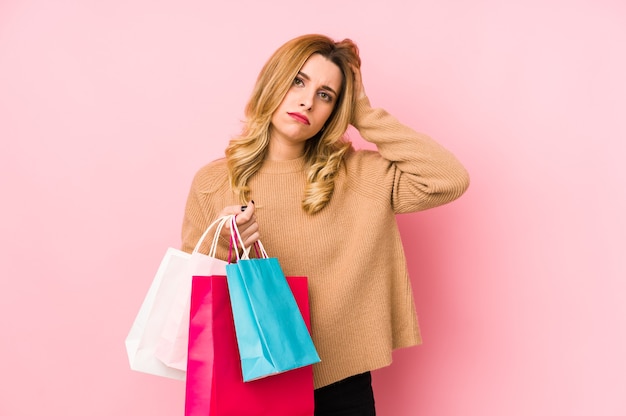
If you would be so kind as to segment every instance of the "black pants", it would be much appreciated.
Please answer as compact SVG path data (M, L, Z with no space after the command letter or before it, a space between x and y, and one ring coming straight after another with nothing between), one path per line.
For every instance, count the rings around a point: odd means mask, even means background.
M375 405L371 381L372 380L370 371L362 374L356 375L315 390L314 394L315 406L315 416L375 416Z

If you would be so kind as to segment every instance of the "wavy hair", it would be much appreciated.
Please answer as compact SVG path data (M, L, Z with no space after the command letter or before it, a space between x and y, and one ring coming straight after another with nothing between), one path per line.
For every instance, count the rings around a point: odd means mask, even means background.
M268 151L270 137L272 116L284 98L301 68L311 55L320 54L338 66L342 73L341 89L334 108L323 129L305 142L305 155L307 173L301 208L310 215L323 209L330 200L334 191L334 180L343 163L344 156L351 148L350 142L344 139L344 135L352 118L356 102L354 68L360 68L361 62L356 44L348 38L336 43L326 36L313 34L298 37L287 42L272 55L261 70L249 101L246 106L244 126L240 135L232 139L225 151L231 187L244 205L249 200L250 190L247 182L261 168Z

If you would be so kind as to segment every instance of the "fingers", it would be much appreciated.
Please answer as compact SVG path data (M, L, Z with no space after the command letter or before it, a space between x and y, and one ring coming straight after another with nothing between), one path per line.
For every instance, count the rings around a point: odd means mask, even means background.
M222 209L218 215L219 217L231 215L237 215L242 213L242 206L240 205L230 205L232 206L227 206Z
M230 206L227 206L222 209L218 215L220 217L240 214L242 211L242 205L234 205ZM230 221L227 221L221 231L220 236L226 239L230 239Z
M254 205L254 201L250 201L249 205L239 206L238 208L239 212L235 213L236 217L236 222L238 227L243 224L247 223L252 220L256 221L256 218L254 216L255 207Z
M260 239L258 224L255 222L247 227L243 232L240 227L240 233L243 243L245 247L249 247L253 245L257 241Z
M355 65L351 65L351 68L353 72L354 76L354 85L355 95L357 99L360 99L366 96L365 90L363 85L361 72L360 68Z
M256 218L253 213L253 205L247 208L244 212L236 216L236 224L244 246L248 247L259 239L259 228L257 223Z
M235 215L236 224L245 247L249 247L260 239L259 227L256 221L254 201L250 201L246 206L235 205L226 207L220 212L220 216L231 215ZM230 222L227 222L221 234L224 238L230 238Z
M236 223L245 247L249 247L257 241L259 240L260 236L258 223L256 221L254 200L250 202L242 212L236 216Z

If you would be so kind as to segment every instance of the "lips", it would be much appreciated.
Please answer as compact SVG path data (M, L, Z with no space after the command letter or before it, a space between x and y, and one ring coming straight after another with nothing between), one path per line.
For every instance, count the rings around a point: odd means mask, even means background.
M310 125L310 123L309 119L305 116L299 113L295 112L288 112L287 114L294 119L304 124L309 125Z

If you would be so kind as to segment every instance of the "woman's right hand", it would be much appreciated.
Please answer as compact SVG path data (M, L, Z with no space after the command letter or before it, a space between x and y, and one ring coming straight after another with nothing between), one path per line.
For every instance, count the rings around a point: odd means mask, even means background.
M240 205L234 205L225 207L219 214L220 217L230 215L236 215L236 223L245 247L249 247L259 240L260 236L258 224L256 221L254 201L250 201L248 205L244 207ZM230 240L230 222L227 222L221 233L222 237Z

